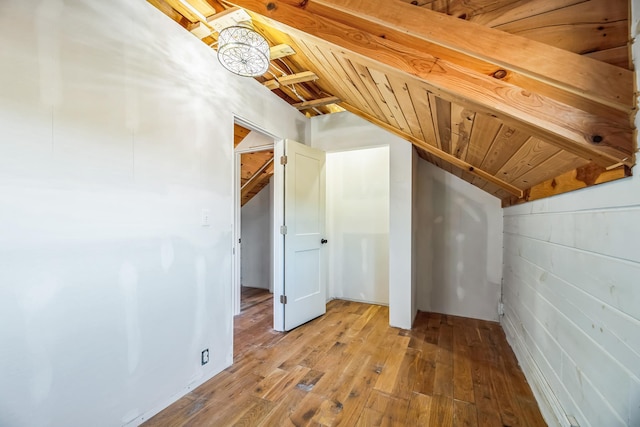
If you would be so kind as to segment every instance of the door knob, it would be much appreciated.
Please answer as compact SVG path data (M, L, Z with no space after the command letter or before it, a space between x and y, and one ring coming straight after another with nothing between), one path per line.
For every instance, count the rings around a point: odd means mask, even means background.
M327 239L321 239L321 244L325 244L329 242L328 241Z

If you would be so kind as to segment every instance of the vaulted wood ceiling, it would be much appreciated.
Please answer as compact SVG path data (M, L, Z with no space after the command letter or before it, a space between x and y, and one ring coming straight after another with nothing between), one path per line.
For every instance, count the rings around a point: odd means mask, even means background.
M532 200L628 176L635 161L636 143L632 126L635 109L635 89L629 49L629 2L617 0L234 0L225 3L213 0L148 0L208 44L214 44L216 36L207 22L230 7L242 7L251 14L255 28L273 45L271 68L259 81L309 116L348 110L412 142L423 158L502 199L504 205ZM296 53L288 56L282 44L291 47Z

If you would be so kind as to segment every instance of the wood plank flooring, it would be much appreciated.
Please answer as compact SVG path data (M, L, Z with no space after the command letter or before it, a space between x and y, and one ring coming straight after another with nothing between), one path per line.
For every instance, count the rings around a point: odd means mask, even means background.
M271 301L273 295L266 290L260 288L244 287L244 285L241 289L241 312L243 312L247 309L253 307L254 305L262 303L268 300Z
M336 300L327 304L327 314L288 333L279 333L272 330L272 300L268 298L250 307L235 319L235 364L148 421L145 426L425 426L535 427L546 425L520 368L499 324L471 319L430 313L419 313L412 331L388 327L388 307Z

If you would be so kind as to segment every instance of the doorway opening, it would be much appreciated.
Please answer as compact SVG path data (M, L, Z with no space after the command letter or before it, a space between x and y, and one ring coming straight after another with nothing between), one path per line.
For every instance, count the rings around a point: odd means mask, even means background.
M259 303L272 298L273 286L273 186L272 181L274 170L274 138L242 120L235 117L234 123L234 247L233 310L235 315Z

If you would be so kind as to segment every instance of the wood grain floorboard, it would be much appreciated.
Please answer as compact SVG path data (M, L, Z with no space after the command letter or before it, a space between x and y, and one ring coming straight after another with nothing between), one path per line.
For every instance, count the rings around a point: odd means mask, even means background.
M419 312L411 331L388 327L388 307L336 300L327 303L327 314L288 333L275 332L272 328L272 295L266 291L244 288L243 312L235 318L234 364L146 422L145 426L398 426L538 427L546 425L523 374L499 324L491 322L439 314Z

